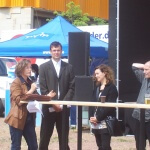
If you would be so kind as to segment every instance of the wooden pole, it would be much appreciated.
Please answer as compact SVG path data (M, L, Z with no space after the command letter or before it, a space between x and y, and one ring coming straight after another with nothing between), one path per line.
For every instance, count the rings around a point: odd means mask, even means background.
M111 103L105 102L107 103L95 102L88 102L72 101L60 101L54 100L56 101L50 100L52 101L39 101L39 103L44 104L56 104L69 105L84 106L92 106L107 107L111 107L126 108L137 108L150 109L150 104L145 104L129 103ZM27 103L30 101L21 101L21 103Z
M39 101L39 103L44 104L62 104L66 106L67 108L67 105L75 105L79 107L79 108L83 108L80 106L94 106L105 107L109 107L126 108L139 108L141 109L140 122L140 133L139 142L140 140L139 146L139 150L144 150L145 148L145 139L144 141L145 137L144 130L143 131L145 124L145 109L150 109L150 105L148 104L143 104L131 103L133 104L129 103L109 103L105 102L107 103L95 102L87 102L71 101L55 101L57 100L53 101L54 100L50 101ZM62 140L63 140L64 144L62 150L66 150L66 138L64 132L63 135L64 135ZM82 145L81 147L82 142L81 141L79 142L78 140L78 149L81 150L82 150ZM82 131L82 128L81 123L78 129L79 131ZM82 134L81 132L78 134L78 138L80 138L79 136L83 135ZM26 101L21 101L21 103L29 103ZM63 128L65 128L64 126ZM64 119L65 121L65 118Z

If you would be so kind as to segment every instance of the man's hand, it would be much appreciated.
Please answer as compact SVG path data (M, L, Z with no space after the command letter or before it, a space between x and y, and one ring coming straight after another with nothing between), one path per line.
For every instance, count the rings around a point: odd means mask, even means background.
M57 94L52 90L53 91L51 91L46 95L52 98L53 97Z
M144 69L144 64L138 63L133 63L132 66L133 66L140 69Z
M58 112L62 111L62 107L61 109L60 105L56 104L54 104L52 105L56 112Z

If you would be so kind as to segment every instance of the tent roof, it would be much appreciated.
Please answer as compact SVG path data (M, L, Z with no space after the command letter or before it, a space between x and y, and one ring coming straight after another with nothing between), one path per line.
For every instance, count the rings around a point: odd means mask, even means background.
M73 25L71 24L62 17L61 16L57 16L57 17L43 26L18 38L10 40L4 42L0 42L0 56L13 57L25 56L26 57L49 57L50 55L49 49L50 43L54 41L58 41L62 44L63 48L63 56L68 56L68 33L71 32L82 32L82 31ZM95 57L102 57L107 58L108 53L107 55L108 44L95 38L91 36L90 39L90 56Z

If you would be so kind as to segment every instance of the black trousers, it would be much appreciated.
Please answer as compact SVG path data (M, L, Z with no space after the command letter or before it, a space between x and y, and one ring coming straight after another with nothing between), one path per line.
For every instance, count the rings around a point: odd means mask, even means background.
M139 150L139 143L140 129L140 124L139 120L135 119L134 118L135 122L135 126L134 133L136 142L136 146L137 150ZM149 122L145 122L145 130L144 128L145 134L145 148L146 146L146 141L148 138L150 144L150 120Z
M111 138L110 134L108 133L104 133L100 134L95 134L96 141L98 148L98 150L111 150L110 144Z
M52 136L55 124L56 124L57 134L58 132L59 146L59 150L61 150L62 146L62 112L52 112L50 113L50 112L43 116L42 119L40 134L40 137L39 150L48 150L48 144L49 146L51 136ZM65 122L66 126L66 132L65 132L68 138L69 132L69 112L70 112L68 108L67 117L67 122ZM68 150L70 149L68 145ZM67 142L68 144L68 141Z

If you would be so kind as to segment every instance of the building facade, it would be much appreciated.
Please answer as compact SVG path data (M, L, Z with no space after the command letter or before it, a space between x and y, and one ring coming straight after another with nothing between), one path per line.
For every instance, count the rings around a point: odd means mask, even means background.
M37 28L47 23L46 19L55 17L53 13L55 10L58 11L66 11L67 9L66 3L67 5L71 0L5 0L0 0L0 39L1 37L1 31L4 30L17 30L32 29ZM72 0L73 1L76 5L80 5L81 10L82 8L83 13L87 13L92 17L99 17L103 19L108 20L108 1L110 0L81 0Z
M108 12L109 0L1 0L0 3L0 7L28 7L39 8L47 10L56 11L54 10L61 11L65 11L67 9L66 4L70 2L71 1L73 1L76 5L80 5L81 10L82 8L83 13L88 13L89 15L90 16L95 17L99 17L108 20Z

